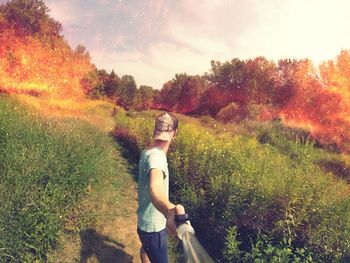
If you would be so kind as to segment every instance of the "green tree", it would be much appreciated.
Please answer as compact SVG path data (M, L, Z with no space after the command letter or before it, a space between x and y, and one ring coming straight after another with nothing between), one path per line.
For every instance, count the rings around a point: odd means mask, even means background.
M105 91L106 95L110 98L115 98L119 96L119 89L121 84L121 80L119 76L112 70L112 71L109 75L107 80L106 78L105 87Z
M210 115L214 118L220 110L228 105L229 103L234 102L239 104L243 104L246 98L243 93L239 93L228 90L223 90L209 83L209 87L204 91L199 100L199 104L198 108L196 112L203 115Z
M104 95L103 85L99 77L97 70L95 70L90 72L85 76L85 77L81 79L80 83L82 87L85 94L91 98L97 99Z
M267 104L272 102L275 95L276 88L277 72L277 67L273 61L269 61L264 57L255 57L257 58L247 60L245 63L246 71L246 75L247 81L244 88L246 96L247 96L249 101L254 103Z
M86 94L90 97L94 99L97 99L105 96L106 94L106 84L108 80L109 76L109 75L106 70L102 69L101 70L97 70L94 72L92 72L87 76L81 80L81 83Z
M299 63L297 60L286 59L278 60L278 67L277 69L278 75L276 87L276 91L273 103L278 106L284 106L288 104L292 99L296 95L298 87L298 81L296 75L298 71Z
M139 89L141 95L144 101L145 100L151 100L153 95L153 88L150 86L145 85L141 85Z
M61 36L60 34L62 30L62 25L58 22L53 19L49 17L49 8L45 4L44 0L12 0L3 5L0 6L0 12L4 15L6 20L17 30L24 33L32 35L38 35L42 37L49 37L51 36L56 37Z
M159 96L160 96L160 100L163 107L168 110L172 110L183 113L192 113L196 111L199 105L200 97L203 93L207 87L207 81L203 78L199 76L193 76L183 73L181 74L176 74L174 78L164 84Z
M91 59L89 52L88 52L86 47L83 45L80 44L75 48L74 53L77 57L82 57L80 58L86 59L90 61Z
M207 83L204 78L202 78L199 76L186 76L186 77L182 84L181 91L181 92L178 99L177 110L182 113L193 113L197 111L199 106L200 100L200 98L204 92L207 88Z
M141 85L139 89L136 92L134 103L135 109L138 110L145 110L149 109L152 105L153 101L153 93L154 91L152 87L145 85Z
M182 86L185 78L188 75L184 74L176 74L174 78L164 84L160 92L160 95L161 103L164 108L168 110L175 110L177 105L178 100L181 93Z
M234 91L232 90L242 91L248 80L246 71L246 67L245 62L237 58L235 58L230 61L223 63L216 61L211 61L211 73L207 75L210 82L216 87L223 90L229 90Z
M120 105L128 109L133 106L136 98L137 88L135 80L133 76L129 75L123 75L121 79L121 83L120 88L118 93L119 93L120 100L119 101Z

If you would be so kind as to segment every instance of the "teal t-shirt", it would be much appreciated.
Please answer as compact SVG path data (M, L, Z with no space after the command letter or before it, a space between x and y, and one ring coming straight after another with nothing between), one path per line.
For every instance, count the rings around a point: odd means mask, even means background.
M149 184L149 174L150 170L155 168L162 170L164 175L163 186L164 193L168 198L169 194L169 178L168 165L166 156L164 152L161 148L155 147L154 148L146 149L142 152L139 163L138 188L138 207L137 211L138 221L138 228L146 232L157 232L165 229L166 225L166 219L163 214L156 209L152 203L150 195Z

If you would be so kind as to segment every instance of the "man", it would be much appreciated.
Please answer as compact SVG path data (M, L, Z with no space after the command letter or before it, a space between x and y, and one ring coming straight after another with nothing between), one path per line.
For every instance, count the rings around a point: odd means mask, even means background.
M138 219L138 226L137 230L142 246L140 252L141 261L144 263L150 262L155 263L164 263L168 262L167 243L167 235L166 231L171 234L176 234L176 225L174 219L176 213L184 213L183 205L175 205L169 201L169 175L166 155L172 140L176 137L178 126L178 120L172 113L163 113L156 118L153 136L154 140L152 144L143 151L140 158L139 166L138 189L138 207L137 211Z

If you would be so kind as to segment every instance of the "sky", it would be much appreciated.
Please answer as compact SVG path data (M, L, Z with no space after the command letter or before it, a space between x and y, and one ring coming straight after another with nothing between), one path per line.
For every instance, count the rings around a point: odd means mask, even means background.
M350 49L350 21L349 17L350 1L344 0L195 0L45 0L46 5L50 8L50 15L63 25L63 34L73 49L79 44L86 46L92 58L92 62L100 69L113 70L120 76L127 74L135 77L138 86L142 84L160 89L165 82L172 79L177 73L200 74L210 71L210 60L228 61L234 58L247 59L262 56L275 61L284 58L310 58L316 65L330 59L335 59L342 49Z

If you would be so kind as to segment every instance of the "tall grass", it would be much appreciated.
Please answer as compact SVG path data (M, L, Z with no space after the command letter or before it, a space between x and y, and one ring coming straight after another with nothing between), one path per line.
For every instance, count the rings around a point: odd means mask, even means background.
M263 132L270 141L263 143L253 136L234 134L224 131L223 126L206 128L194 121L180 117L179 133L172 146L169 155L171 193L173 201L183 203L191 215L198 236L209 251L218 261L225 262L282 262L318 262L345 261L350 254L350 209L349 186L343 181L335 178L332 173L326 173L315 163L322 151L315 148L313 142L294 136L281 135L280 130L271 124L264 127ZM144 113L139 114L118 112L117 118L116 136L133 145L134 151L140 150L151 141L153 118Z
M45 261L47 252L56 245L58 234L71 209L84 195L89 184L95 184L102 172L108 172L111 167L108 162L111 158L103 148L108 142L105 135L85 123L75 120L68 120L42 119L37 112L28 109L13 98L0 96L0 239L0 261L28 262L36 260Z

